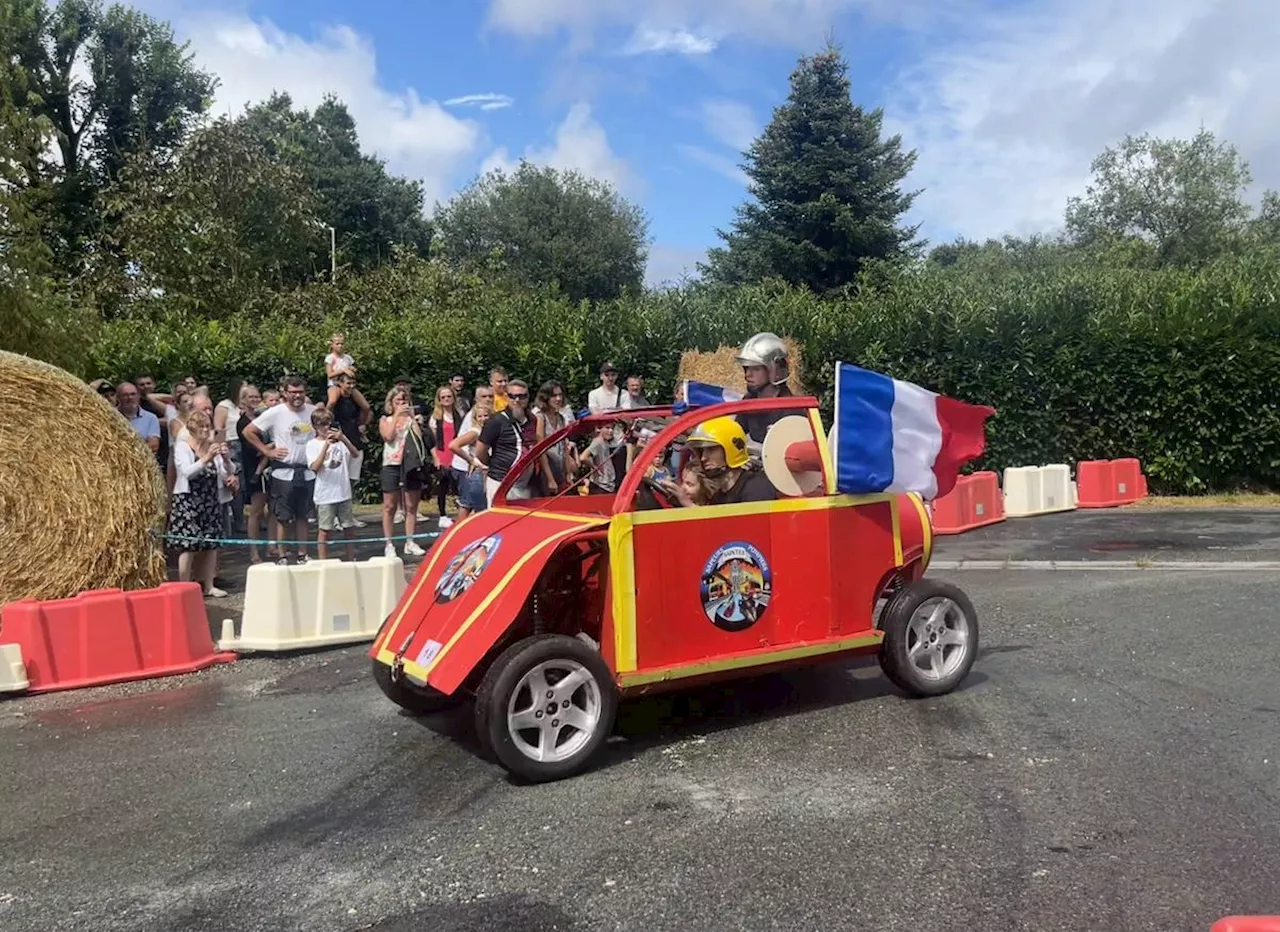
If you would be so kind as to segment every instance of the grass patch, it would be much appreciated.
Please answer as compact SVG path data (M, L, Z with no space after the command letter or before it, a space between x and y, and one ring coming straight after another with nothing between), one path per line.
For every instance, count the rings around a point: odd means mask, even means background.
M1209 508L1221 508L1226 507L1248 509L1280 508L1280 493L1231 493L1219 495L1189 496L1151 496L1136 504L1127 507L1131 509Z

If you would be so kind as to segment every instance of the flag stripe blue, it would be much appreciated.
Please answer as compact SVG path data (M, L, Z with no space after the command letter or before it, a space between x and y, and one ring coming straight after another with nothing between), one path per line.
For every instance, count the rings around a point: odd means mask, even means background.
M688 405L696 407L701 406L708 406L741 399L741 395L734 391L718 386L694 380L686 380L685 385L685 400Z
M859 494L882 492L892 484L894 477L893 409L895 393L893 380L883 375L842 363L837 370L837 442L836 459L838 488L848 493Z

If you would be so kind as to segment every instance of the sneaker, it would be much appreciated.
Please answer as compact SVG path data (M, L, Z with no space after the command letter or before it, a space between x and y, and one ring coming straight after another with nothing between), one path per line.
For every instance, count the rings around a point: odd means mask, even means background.
M289 566L290 564L289 558L286 556L281 556L275 561L277 565L282 566Z
M405 543L404 550L405 554L409 556L423 556L425 552L415 541L410 540Z
M353 517L352 522L352 526L357 528L361 528L368 527L366 523L357 517Z
M453 520L446 516L441 516L438 522L438 526L442 529L447 529L453 525Z
M397 552L393 543L387 542L384 548L384 557L389 558L397 558L398 556Z
M205 594L207 598L214 599L219 599L226 598L228 594L227 592L213 585Z
M404 523L405 517L403 509L397 509L394 519L394 524L400 524Z

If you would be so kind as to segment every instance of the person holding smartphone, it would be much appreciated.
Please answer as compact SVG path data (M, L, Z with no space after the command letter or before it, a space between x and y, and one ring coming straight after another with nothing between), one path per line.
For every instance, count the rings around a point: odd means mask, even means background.
M354 446L341 429L334 424L332 416L326 408L317 408L310 417L315 436L306 444L306 457L309 469L315 474L314 498L318 519L318 555L322 560L327 558L329 536L335 534L346 541L347 560L355 560L354 541L346 532L355 526L349 472L351 459L356 453Z

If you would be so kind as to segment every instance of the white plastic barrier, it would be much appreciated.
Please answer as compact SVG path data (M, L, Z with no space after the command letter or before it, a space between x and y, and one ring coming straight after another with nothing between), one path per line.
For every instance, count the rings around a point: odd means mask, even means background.
M299 565L256 564L249 569L246 580L245 605L239 638L235 637L233 619L224 620L219 650L284 651L371 641L387 616L391 614L406 586L404 564L400 558L376 557L362 562L345 562L335 559L315 560Z
M1006 517L1022 517L1073 510L1077 508L1073 491L1069 467L1063 463L1041 466L1013 467L1005 468L1003 483Z
M11 692L18 692L26 690L30 685L25 666L22 658L20 644L0 644L0 693Z

